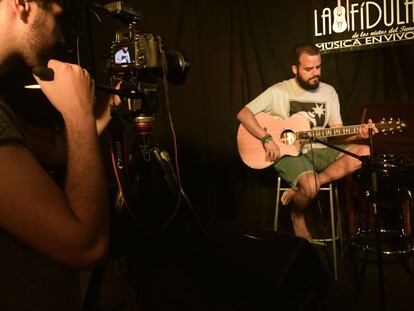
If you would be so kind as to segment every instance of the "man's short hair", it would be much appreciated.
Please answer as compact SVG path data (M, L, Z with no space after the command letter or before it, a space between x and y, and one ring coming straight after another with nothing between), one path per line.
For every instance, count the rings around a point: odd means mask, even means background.
M67 2L67 0L36 0L37 4L38 2L39 7L46 9L52 3L56 3L63 7L64 7L65 2Z
M306 42L298 44L294 47L292 55L292 64L298 66L300 65L299 59L302 54L315 55L321 54L318 48L315 44L307 42Z

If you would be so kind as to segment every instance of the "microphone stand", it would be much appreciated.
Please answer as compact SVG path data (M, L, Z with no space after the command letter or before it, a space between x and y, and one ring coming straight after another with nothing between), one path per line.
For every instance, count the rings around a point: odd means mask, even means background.
M361 161L363 167L367 167L369 172L370 178L370 183L371 189L369 197L373 209L374 217L374 222L375 240L376 248L377 268L377 272L379 287L380 310L386 310L385 296L384 279L383 259L382 254L381 231L379 221L379 216L377 204L378 181L374 157L373 131L372 127L368 129L369 137L369 142L370 156L360 156L314 137L309 137L312 141L320 143L328 147L332 148L357 159ZM368 233L366 230L366 236Z

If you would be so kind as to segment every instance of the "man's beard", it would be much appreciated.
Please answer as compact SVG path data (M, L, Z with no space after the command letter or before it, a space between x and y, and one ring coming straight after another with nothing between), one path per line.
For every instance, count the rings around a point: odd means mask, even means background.
M32 30L32 35L28 41L29 51L32 56L30 61L34 63L28 65L41 65L45 66L52 55L51 48L46 46L43 42L41 34L41 28L45 28L44 27L40 27Z
M35 21L30 32L30 35L28 39L28 51L30 54L28 58L29 60L29 66L41 65L46 66L49 60L54 56L56 48L53 43L47 41L54 35L50 34L51 37L45 37L45 34L51 33L45 26L43 22L43 16L41 15L37 17L37 21Z
M317 78L318 79L316 83L314 84L309 83L309 79L308 81L304 80L300 74L297 74L296 79L296 80L301 87L306 90L314 90L318 88L319 86L319 80L320 76L315 76L310 79L313 79Z

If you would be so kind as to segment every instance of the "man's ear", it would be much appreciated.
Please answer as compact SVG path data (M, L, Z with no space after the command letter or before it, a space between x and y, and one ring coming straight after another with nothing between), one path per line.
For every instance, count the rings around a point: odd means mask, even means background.
M292 65L291 67L292 71L296 77L298 71L298 67L296 65Z
M25 0L11 0L13 7L15 10L16 14L20 20L21 19L24 22L26 22L30 12L31 7L29 1Z

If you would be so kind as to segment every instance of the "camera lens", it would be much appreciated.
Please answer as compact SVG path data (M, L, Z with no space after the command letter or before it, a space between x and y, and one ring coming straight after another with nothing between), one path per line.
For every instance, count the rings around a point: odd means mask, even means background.
M188 58L181 52L176 50L165 51L166 60L167 64L167 78L168 82L176 85L180 85L186 82L186 75L190 68L190 62Z

